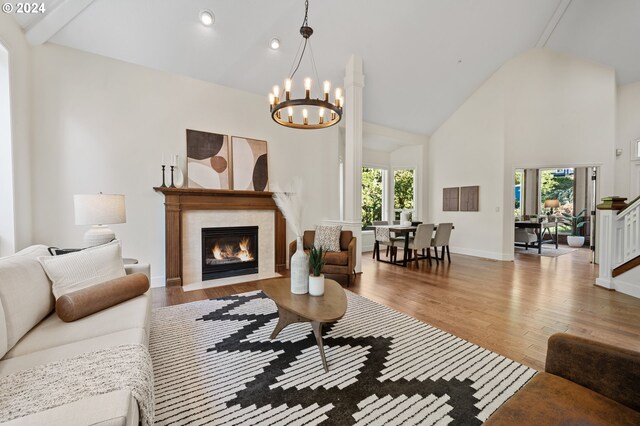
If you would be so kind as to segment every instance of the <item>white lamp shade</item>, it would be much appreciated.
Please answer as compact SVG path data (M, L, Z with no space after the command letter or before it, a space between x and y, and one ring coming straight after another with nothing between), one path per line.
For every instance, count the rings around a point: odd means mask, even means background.
M101 194L74 194L75 220L76 225L97 225L126 223L125 199L124 195L118 194Z

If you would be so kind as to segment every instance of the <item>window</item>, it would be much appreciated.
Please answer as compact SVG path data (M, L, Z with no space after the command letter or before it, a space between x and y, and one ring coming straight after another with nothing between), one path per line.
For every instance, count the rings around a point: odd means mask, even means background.
M362 224L363 228L371 226L374 221L386 220L385 205L384 201L386 194L386 177L387 171L383 169L378 168L362 167Z
M416 215L415 208L415 169L400 169L398 170L394 170L393 179L394 177L394 219L399 221L402 211L410 211L411 213L412 220L415 220Z
M640 139L634 141L634 154L636 159L640 159Z
M514 212L514 217L518 218L522 217L524 204L524 170L520 169L515 171L514 192L515 197Z

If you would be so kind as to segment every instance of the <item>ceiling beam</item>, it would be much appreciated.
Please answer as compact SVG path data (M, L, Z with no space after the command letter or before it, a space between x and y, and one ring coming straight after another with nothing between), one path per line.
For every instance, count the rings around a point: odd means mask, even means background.
M541 48L545 47L549 39L553 33L572 1L573 0L561 0L553 15L549 21L543 32L537 42L536 47Z
M52 38L57 33L69 23L95 0L63 0L58 6L53 9L27 31L25 35L30 44L35 45L39 45L43 44Z

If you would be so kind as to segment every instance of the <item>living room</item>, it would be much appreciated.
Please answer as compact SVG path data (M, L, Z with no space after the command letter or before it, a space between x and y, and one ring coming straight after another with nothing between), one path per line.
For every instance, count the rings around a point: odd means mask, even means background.
M107 315L115 306L60 325L57 332L69 336L65 328L129 317L142 332L130 341L149 345L155 381L155 417L140 398L104 403L106 391L94 389L95 405L142 412L122 417L122 424L157 422L242 423L250 412L256 424L267 424L267 415L287 423L386 423L385 414L414 409L416 423L479 424L529 395L526 383L551 372L552 334L562 332L638 352L640 297L636 251L612 262L616 233L598 234L595 260L572 253L554 258L514 254L514 171L568 166L598 166L598 199L611 196L627 198L616 209L598 210L600 221L622 227L632 219L640 189L640 69L637 26L640 1L595 2L576 0L451 2L406 0L392 7L380 1L315 1L291 0L279 2L199 0L195 2L55 0L35 4L6 1L0 21L0 257L5 259L30 246L81 248L91 222L79 222L77 194L123 194L127 217L108 226L116 233L121 258L129 259L130 286L143 292L120 304L123 310ZM307 324L290 325L270 341L279 314L271 298L292 296L273 293L268 282L295 279L290 259L298 249L297 236L318 226L338 227L354 239L346 274L326 268L325 292L345 300L345 310L316 331ZM363 228L363 166L386 171L384 197L377 220L392 223L408 208L416 225L452 223L449 260L415 257L405 267L372 260L376 233ZM258 275L206 281L199 275L201 249L185 236L194 224L253 226L264 211ZM232 150L244 140L261 142L267 161L266 187L252 191L234 185L204 187L196 183L188 130L223 139L228 152L223 173L229 182L241 180L240 156ZM273 85L284 88L298 57L301 70L293 78L293 97L309 75L319 96L324 78L331 81L330 98L340 123L317 129L299 130L277 121L268 106ZM46 364L31 360L44 350L45 322L54 320L53 293L40 299L42 315L10 332L0 367L3 390L10 389L16 374ZM492 382L501 370L460 380L447 376L463 364L441 359L444 378L430 368L429 349L402 339L401 327L413 330L416 343L437 336L473 356L504 360L507 381ZM223 359L224 351L254 353L255 371L238 361L235 366L249 377L233 398L200 402L205 392L232 385L229 381L214 383L206 366ZM590 420L611 423L637 420L638 404L595 386L589 396L604 408ZM108 419L108 413L69 419L65 406L42 406L40 411L0 417L15 424L92 424ZM443 209L444 188L478 187L475 210ZM396 170L410 170L413 180L412 205L395 206L392 177ZM299 182L299 220L275 203L270 193L290 194ZM173 352L177 361L204 373L194 385L190 376L171 382ZM593 370L617 384L619 371L640 365L636 353L626 365ZM22 297L0 291L3 313L20 311ZM300 54L304 36L299 27L307 13L313 48ZM395 339L407 353L383 355L380 340ZM316 383L307 388L292 377L303 367ZM576 408L555 409L565 420L588 415ZM363 316L373 325L360 331L349 320ZM581 353L592 360L618 350L608 347L597 355L584 348ZM163 339L195 346L166 350ZM416 239L408 237L397 247L399 258ZM425 368L405 378L400 372L419 364ZM221 334L207 343L206 324ZM184 408L174 411L172 397L185 402ZM384 388L376 394L364 389L377 383ZM56 352L47 361L61 362L66 358ZM397 320L399 329L382 322L383 318ZM180 380L193 384L181 395ZM637 383L624 392L638 397ZM227 378L228 370L217 369L214 374ZM341 359L359 367L342 367ZM50 270L40 281L53 280ZM393 364L404 356L408 364Z

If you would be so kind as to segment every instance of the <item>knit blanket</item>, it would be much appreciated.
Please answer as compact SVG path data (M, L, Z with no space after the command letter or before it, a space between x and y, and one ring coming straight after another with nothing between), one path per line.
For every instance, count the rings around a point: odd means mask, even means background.
M125 389L129 389L139 405L141 425L152 426L154 418L153 372L151 358L147 348L141 344L119 346L82 354L78 356L23 370L0 378L0 423L74 402L89 397Z

